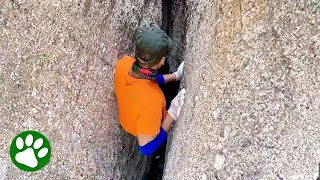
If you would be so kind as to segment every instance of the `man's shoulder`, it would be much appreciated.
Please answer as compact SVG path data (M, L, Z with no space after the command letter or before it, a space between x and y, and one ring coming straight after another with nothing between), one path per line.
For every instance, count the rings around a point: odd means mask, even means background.
M131 64L136 60L132 57L127 55L125 55L119 59L116 64L116 67L129 65L133 65Z
M128 56L124 56L118 60L115 67L115 73L116 75L121 74L129 70L131 67L134 61L135 61L133 57Z
M148 86L147 86L142 89L143 95L142 95L144 100L143 103L140 104L143 106L145 107L143 108L155 106L162 107L165 102L165 99L163 94L161 90L159 89ZM147 92L149 93L144 93Z

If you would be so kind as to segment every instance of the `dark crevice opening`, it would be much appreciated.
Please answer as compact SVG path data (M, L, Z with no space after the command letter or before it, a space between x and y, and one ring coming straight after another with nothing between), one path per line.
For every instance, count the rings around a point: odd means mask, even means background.
M166 148L167 142L164 142L158 150L152 155L150 168L146 179L151 180L161 180L163 175L164 166L166 154ZM174 0L162 0L162 24L161 29L164 30L173 40L173 32L174 24L175 20L177 21L182 20L183 17L178 17L180 18L176 20L173 13L174 5ZM167 84L160 87L164 94L166 99L166 108L168 109L172 100L177 94L180 86L180 82L172 82ZM170 70L170 65L175 66L180 64L180 62L175 62L180 60L181 62L181 57L175 57L175 55L170 54L166 59L165 64L157 72L163 74L173 73ZM182 3L183 6L186 3ZM174 67L175 70L178 67ZM177 44L178 46L182 44ZM181 30L184 31L185 29ZM185 20L182 21L185 22ZM185 37L180 37L183 38Z

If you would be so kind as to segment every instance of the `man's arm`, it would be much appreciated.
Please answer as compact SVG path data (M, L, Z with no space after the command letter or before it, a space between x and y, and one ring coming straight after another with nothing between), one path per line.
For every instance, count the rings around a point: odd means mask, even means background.
M184 101L185 89L182 89L178 94L172 101L169 109L167 114L163 120L161 125L160 132L157 136L138 135L137 138L138 138L139 148L141 153L145 155L151 155L154 151L158 149L162 143L166 140L167 136L167 134L170 130L173 123L178 117L180 115L181 109L184 103Z
M167 114L163 120L161 126L165 131L166 133L170 133L169 132L174 121L174 120L168 112ZM156 138L157 136L138 135L138 142L140 146L144 146L145 145Z
M176 72L169 74L160 75L159 73L158 78L158 84L160 84L160 85L168 83L174 81L180 81L182 79L183 73L184 62L182 62L179 66Z
M163 75L165 83L165 84L173 81L177 81L177 78L175 74L173 73L169 74L165 74Z

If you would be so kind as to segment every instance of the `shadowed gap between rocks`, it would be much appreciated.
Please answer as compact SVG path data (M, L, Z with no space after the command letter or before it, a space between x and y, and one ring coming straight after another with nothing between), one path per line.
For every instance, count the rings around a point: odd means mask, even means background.
M175 21L184 23L185 21L184 16L177 16L174 12L175 8L184 9L184 7L176 7L185 4L183 0L183 4L181 1L177 4L175 0L162 0L162 24L161 29L165 31L173 40L174 47L180 47L178 48L173 48L173 52L170 53L166 59L164 66L161 67L158 72L162 74L168 74L172 68L177 69L178 65L182 62L183 58L182 56L183 52L183 44L180 43L184 41L184 35L185 28L182 29L183 34L176 37L174 33L174 25ZM149 172L147 178L149 180L155 180L162 179L166 154L166 148L167 142L165 142L153 155L151 159L151 163ZM180 85L180 82L172 82L160 87L164 94L166 99L166 108L168 109L172 100L178 93Z

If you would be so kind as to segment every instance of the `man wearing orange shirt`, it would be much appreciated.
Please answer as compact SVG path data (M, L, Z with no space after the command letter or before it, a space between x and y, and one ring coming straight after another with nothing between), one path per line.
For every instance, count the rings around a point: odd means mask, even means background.
M172 47L172 42L165 32L158 28L152 28L143 32L138 35L135 44L135 57L125 56L118 61L116 66L114 83L118 106L119 121L123 129L132 135L137 137L139 145L139 149L141 153L148 156L155 152L166 139L173 123L178 117L184 102L184 96L186 91L183 88L171 102L170 107L167 112L165 108L166 104L165 98L158 84L164 84L173 81L180 81L182 77L183 61L179 66L177 71L171 74L162 75L156 72L164 64L166 56Z

